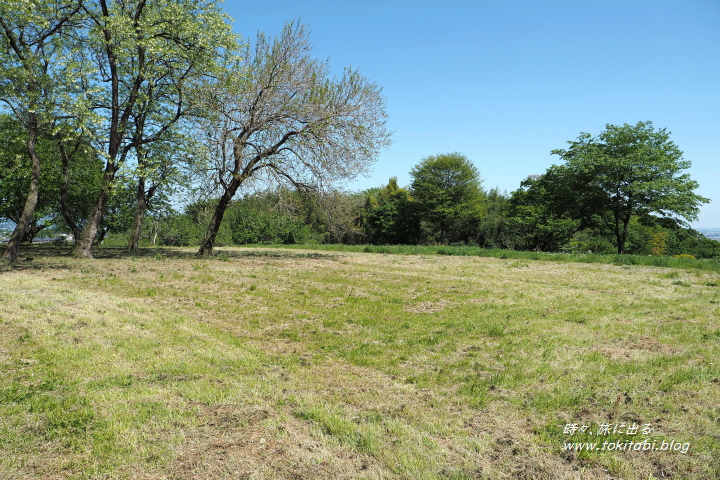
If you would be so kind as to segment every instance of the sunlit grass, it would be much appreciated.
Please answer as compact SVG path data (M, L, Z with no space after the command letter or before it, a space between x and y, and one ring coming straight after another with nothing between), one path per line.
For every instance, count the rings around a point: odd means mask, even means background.
M258 245L253 247L330 251L412 255L474 256L490 258L532 260L545 260L559 262L588 263L600 263L620 265L637 265L689 269L700 269L720 272L720 259L696 259L692 257L643 255L624 255L581 253L552 253L498 249L490 249L472 246L431 246L409 245L371 245L311 244L307 245ZM512 266L524 265L524 262L513 262Z
M97 261L33 254L34 260L4 266L0 278L0 478L552 478L715 478L719 476L720 376L720 296L718 272L702 268L576 263L545 258L501 258L404 252L400 255L331 251L260 249L223 249L220 256L197 260L190 250L163 249L132 257L113 250L99 251ZM651 424L650 440L691 443L689 452L563 452L564 441L592 441L592 437L563 435L564 424ZM635 437L616 434L600 440L626 441Z

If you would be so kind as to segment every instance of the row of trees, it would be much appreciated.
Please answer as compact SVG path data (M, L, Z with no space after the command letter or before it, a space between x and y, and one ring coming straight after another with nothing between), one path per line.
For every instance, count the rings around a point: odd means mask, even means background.
M472 244L489 247L544 251L582 251L648 254L689 254L700 257L720 256L720 242L707 239L687 227L686 222L696 218L699 206L708 200L693 193L698 184L682 171L690 166L664 129L656 130L650 122L641 122L635 125L609 126L596 138L584 133L566 149L553 151L565 162L549 168L543 175L531 175L511 194L483 189L479 171L468 158L458 153L426 157L411 170L411 185L401 188L394 177L385 185L357 193L334 192L330 195L305 195L299 192L284 190L265 191L232 203L228 211L228 221L216 239L223 244L330 242L388 244ZM160 232L159 243L195 245L201 238L196 226L208 224L201 212L211 211L212 201L190 205L185 214L172 216L157 225Z
M483 189L479 171L468 158L458 153L428 156L411 170L412 184L402 189L393 177L386 185L353 194L336 190L319 191L282 187L263 190L229 202L224 212L224 220L214 237L215 244L284 243L472 244L486 247L544 251L621 252L641 254L689 254L704 258L720 256L720 242L708 239L687 227L686 221L693 218L704 199L692 193L697 184L681 171L689 166L664 130L656 131L648 121L632 126L611 126L597 138L583 134L566 150L554 151L567 161L549 168L543 175L531 175L511 194ZM146 241L161 245L202 245L221 198L202 198L187 205L182 213L173 212L170 196L157 195L151 205L152 213L143 220ZM100 239L110 230L118 238L135 238L135 199L131 181L125 183L113 193L100 232ZM41 195L38 210L44 212L43 220L66 231L57 194L62 176L49 175L46 184L50 193ZM20 212L24 178L0 186L0 191L16 191L15 207L1 212L8 219ZM75 187L66 192L75 199L70 203L89 211L92 202ZM633 149L608 145L621 129ZM101 181L97 174L80 183L86 185ZM601 156L593 149L604 145L608 152ZM22 150L20 145L10 145L6 152ZM32 233L40 230L44 224L33 224ZM87 167L100 160L89 157ZM53 166L55 170L62 168L58 158ZM660 150L655 154L645 143ZM622 158L610 158L622 151ZM45 140L38 145L53 145Z
M496 191L482 192L477 170L468 159L457 153L426 158L411 171L412 183L408 190L400 189L393 179L384 188L368 193L368 208L363 216L369 240L378 243L474 243L486 246L544 251L558 251L571 248L606 252L611 245L617 253L667 253L669 244L674 252L685 249L702 256L718 255L717 244L687 229L689 221L696 220L700 205L709 201L694 192L698 185L685 171L690 166L665 129L656 130L651 122L640 122L635 125L607 125L606 130L595 137L584 132L565 149L553 150L565 163L551 166L543 175L531 175L509 196Z
M50 219L62 216L68 229L76 234L75 256L90 257L92 246L115 222L106 218L115 210L134 210L129 247L136 250L146 211L163 196L189 195L188 190L200 186L204 195L219 198L210 217L199 254L210 254L226 211L237 191L248 183L274 181L305 191L318 191L338 180L351 178L365 170L390 139L385 127L385 104L379 87L352 69L333 77L328 64L311 58L308 32L298 23L288 24L277 38L269 39L260 33L252 47L231 32L230 21L214 0L10 0L0 3L0 100L4 143L9 147L1 154L0 187L3 215L17 225L2 256L12 261L17 257L20 242L32 237Z

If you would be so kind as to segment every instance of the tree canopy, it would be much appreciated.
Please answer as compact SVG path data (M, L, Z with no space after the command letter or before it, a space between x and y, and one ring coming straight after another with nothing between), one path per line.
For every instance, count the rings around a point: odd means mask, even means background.
M486 209L479 171L467 157L459 153L450 153L431 156L425 158L410 171L412 194L415 200L420 206L420 214L424 221L426 234L440 243L469 240L470 225L479 221Z
M370 242L374 244L411 244L417 242L419 231L419 225L416 205L409 191L398 186L397 177L391 177L387 185L380 188L371 189L365 192L366 198L364 224Z
M83 226L92 208L92 198L88 193L98 187L101 176L102 161L96 153L88 144L86 139L79 138L58 143L50 130L41 130L35 144L35 150L38 158L42 158L42 169L39 176L37 203L30 221L21 240L28 243L43 229L51 226L77 234L77 224ZM26 203L32 172L32 162L23 139L25 132L19 121L12 116L0 114L0 219L9 219L17 225L21 222L21 217Z
M339 78L331 77L328 63L313 59L310 54L309 32L299 23L289 23L277 38L269 39L260 33L252 50L242 59L240 72L235 68L225 69L216 85L206 87L203 98L205 110L211 113L203 127L216 161L213 179L220 192L220 199L198 255L210 255L225 211L239 188L248 181L262 179L288 184L302 190L320 189L336 181L350 179L364 172L374 162L379 150L390 143L390 134L385 127L385 101L378 86L365 78L356 70L346 69Z
M85 3L86 30L80 33L87 48L80 54L95 67L87 77L82 79L83 95L90 99L95 117L94 139L97 147L106 157L105 175L92 213L75 248L74 256L91 257L91 247L108 204L117 172L134 152L142 157L152 143L161 140L197 108L189 102L189 91L198 84L201 78L213 73L221 54L237 50L237 37L232 33L226 18L215 1L185 0L146 0L135 2L114 2L106 0ZM137 191L145 189L140 184ZM145 168L141 159L140 168Z
M2 256L12 261L17 257L19 246L31 224L39 199L41 167L41 160L36 148L39 137L45 131L52 128L59 118L77 112L73 91L77 64L72 60L73 52L62 33L78 26L78 14L82 8L80 3L51 0L44 2L4 1L0 3L0 102L9 109L24 128L23 137L25 148L30 160L30 174L22 211L17 219L16 227Z
M565 174L561 176L571 188L577 216L587 221L591 216L614 235L618 253L623 253L628 234L628 227L633 216L644 218L652 216L670 218L680 223L697 219L700 205L709 201L693 192L699 185L684 171L690 167L690 162L682 159L682 152L669 138L670 133L663 129L655 130L651 121L619 126L607 124L605 131L595 137L587 133L581 133L577 140L568 142L570 148L553 150L553 154L559 155L566 163L562 168Z
M513 193L509 201L509 221L517 233L524 241L521 248L539 251L557 251L570 240L570 238L582 228L592 226L582 220L582 216L577 213L578 205L575 194L575 179L570 176L567 168L552 166L542 175L530 176L522 182L520 188Z

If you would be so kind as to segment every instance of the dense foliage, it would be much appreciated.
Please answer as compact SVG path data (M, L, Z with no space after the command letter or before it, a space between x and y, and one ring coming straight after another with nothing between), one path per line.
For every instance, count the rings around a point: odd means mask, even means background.
M482 192L479 172L468 158L458 153L452 153L427 157L411 170L412 183L411 188L417 203L417 210L421 223L423 238L426 242L448 243L467 242L471 240L480 220L485 215L485 200Z
M385 245L465 245L485 248L584 254L609 254L617 252L616 236L595 216L584 216L585 206L578 204L567 188L575 181L567 168L552 166L545 174L528 177L517 190L509 194L494 189L486 191L481 188L479 173L466 157L452 154L429 157L420 162L411 172L419 181L401 188L393 176L386 185L366 190L360 194L336 191L308 196L288 189L266 190L232 202L217 238L218 245L335 243ZM633 214L628 222L624 254L663 256L687 255L699 258L720 258L720 242L707 238L671 217ZM202 201L188 206L183 214L177 214L154 222L147 239L161 245L197 245L214 207L213 201ZM460 204L467 208L453 208Z
M681 224L686 220L696 220L700 204L710 201L694 193L699 184L682 171L690 167L690 162L683 160L681 151L670 139L665 129L655 130L651 122L640 122L635 125L607 125L607 129L595 138L585 132L565 150L553 150L567 163L554 169L561 174L552 180L553 192L561 192L552 198L551 202L560 206L564 213L568 212L567 206L572 204L571 215L587 224L593 222L613 235L618 254L623 253L628 239L630 222L636 216L648 224L656 223L661 218Z
M101 180L103 162L89 145L86 139L79 139L63 143L63 155L57 143L48 131L40 133L34 148L43 160L43 167L40 171L40 178L37 204L22 240L29 243L43 230L48 229L55 233L75 233L70 225L83 227L92 209L92 199L87 193L98 187ZM31 180L32 168L31 161L22 140L23 128L19 121L8 115L0 115L0 220L8 220L17 224L20 220L26 201L28 186ZM62 155L71 160L66 162Z
M390 143L390 134L385 127L385 100L380 87L349 67L340 76L331 75L330 63L313 59L308 28L291 21L275 39L259 33L251 47L232 32L231 23L216 0L144 0L140 1L80 0L37 2L10 0L0 3L0 113L12 116L20 127L3 138L13 145L14 154L27 158L24 177L15 182L13 215L4 215L16 225L3 256L14 262L21 240L33 237L38 228L36 216L46 217L47 196L67 198L67 171L79 168L79 160L67 154L79 142L87 143L90 157L103 162L99 182L83 182L84 202L92 206L81 222L70 218L67 201L61 211L76 241L73 253L75 257L91 257L92 245L111 230L123 229L130 211L129 250L137 250L146 213L160 214L157 204L160 197L175 194L179 185L188 193L200 187L203 192L189 200L217 195L212 216L205 223L206 232L199 255L211 254L226 212L241 187L260 182L264 187L291 186L309 195L365 172L376 159L379 150ZM337 230L342 211L335 210L326 226L330 237L344 238L352 232ZM53 174L49 151L60 151L62 174ZM52 196L49 184L64 182L59 194ZM251 237L236 236L236 241L246 241ZM186 198L172 203L189 203Z

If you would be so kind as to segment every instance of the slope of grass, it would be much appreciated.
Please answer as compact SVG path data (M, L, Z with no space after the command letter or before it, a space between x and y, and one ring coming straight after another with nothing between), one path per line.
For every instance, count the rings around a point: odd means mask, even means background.
M23 252L35 259L1 267L0 289L0 478L195 478L199 479L276 478L638 478L720 478L720 324L720 274L711 270L450 255L394 255L304 250L227 248L211 259L196 259L188 249L153 250L130 257L117 250L99 250L96 260L78 260L36 249ZM563 447L571 442L598 443L595 452ZM632 450L630 442L656 445L656 450Z

